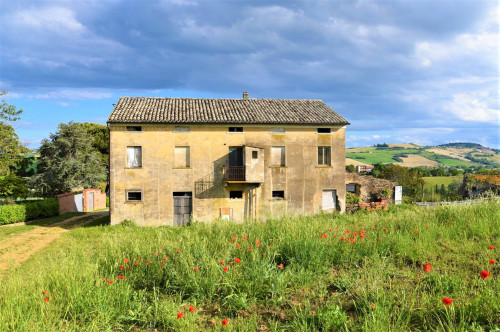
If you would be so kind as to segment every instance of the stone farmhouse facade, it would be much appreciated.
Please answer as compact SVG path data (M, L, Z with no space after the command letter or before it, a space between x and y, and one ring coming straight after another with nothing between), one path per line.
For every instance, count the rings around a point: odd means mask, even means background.
M110 202L111 224L117 224L126 219L135 221L139 225L184 225L191 220L210 221L221 218L238 221L292 215L302 215L345 210L345 127L350 123L320 100L252 99L245 92L242 99L213 99L122 97L115 106L108 120L110 135Z

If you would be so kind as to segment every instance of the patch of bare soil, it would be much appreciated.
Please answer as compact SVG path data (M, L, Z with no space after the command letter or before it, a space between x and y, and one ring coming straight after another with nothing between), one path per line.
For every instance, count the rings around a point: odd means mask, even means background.
M396 143L392 143L387 145L390 147L394 147L409 148L419 148L420 146L416 144L410 143L400 143L402 144Z
M66 232L74 228L82 226L108 214L108 211L102 211L73 217L52 225L42 226L28 231L24 233L16 234L3 241L0 245L0 276L5 273L10 269L20 264L25 261L34 254L44 248ZM78 219L86 219L80 223L75 223Z
M406 167L429 166L437 166L438 164L436 161L430 160L426 158L419 155L409 154L408 157L402 157L403 162L401 163L396 163L394 164Z
M470 151L466 151L472 149L450 149L434 148L427 151L447 156L458 159L464 161L471 161L464 157L464 154Z

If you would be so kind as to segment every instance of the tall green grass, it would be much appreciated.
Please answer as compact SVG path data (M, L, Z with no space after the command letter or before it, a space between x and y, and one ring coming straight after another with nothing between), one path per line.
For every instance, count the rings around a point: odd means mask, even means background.
M264 326L271 330L363 330L367 331L438 330L491 330L500 324L498 295L500 291L499 266L487 263L491 259L498 259L498 249L490 250L489 245L500 246L500 204L494 202L473 206L422 208L410 206L394 207L388 212L289 218L242 224L217 222L181 228L166 227L148 228L121 225L80 228L67 233L47 249L37 254L4 279L0 291L0 330L89 330L93 331L138 329L183 330L225 329L239 331L253 331ZM484 280L479 277L481 270L488 270L494 277ZM441 303L444 296L457 300L447 307ZM434 266L428 274L422 270L425 263ZM197 307L197 312L188 313L189 304ZM222 327L222 318L229 318L229 326ZM177 311L186 315L177 320Z

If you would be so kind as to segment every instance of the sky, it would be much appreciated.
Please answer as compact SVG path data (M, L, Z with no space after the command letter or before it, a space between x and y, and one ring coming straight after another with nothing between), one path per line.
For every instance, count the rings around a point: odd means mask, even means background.
M414 143L422 145L434 145L452 142L473 142L500 149L499 48L500 5L498 1L313 1L103 0L0 0L0 90L9 91L4 100L24 110L22 119L14 125L23 144L36 149L42 140L57 131L57 124L71 121L105 123L120 96L190 97L203 98L241 98L243 91L248 91L251 98L321 99L351 123L346 132L346 147L369 146L380 143Z

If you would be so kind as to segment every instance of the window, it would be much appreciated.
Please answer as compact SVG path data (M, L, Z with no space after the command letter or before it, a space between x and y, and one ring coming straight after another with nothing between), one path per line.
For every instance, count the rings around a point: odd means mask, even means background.
M142 147L140 146L131 146L127 147L127 167L142 167Z
M327 146L319 146L318 149L318 165L330 166L331 164L331 147Z
M230 191L230 199L242 199L243 197L243 192L241 191Z
M186 126L175 126L174 131L175 132L190 132L190 127Z
M271 150L271 165L276 166L285 166L285 147L272 147Z
M139 132L143 131L142 130L142 127L140 126L127 126L126 129L126 131Z
M243 132L243 127L229 127L228 130L228 132Z
M346 191L350 193L356 193L356 184L347 184L346 187Z
M252 151L252 159L258 159L258 151Z
M283 199L285 198L284 193L284 191L282 190L278 191L272 191L272 198L277 199Z
M129 202L142 202L142 191L140 190L126 190L126 201Z
M317 133L331 133L331 128L317 128Z
M190 147L175 147L175 167L178 168L185 168L190 167Z
M274 134L284 134L285 132L285 128L281 128L283 127L279 128L271 128L271 133Z

